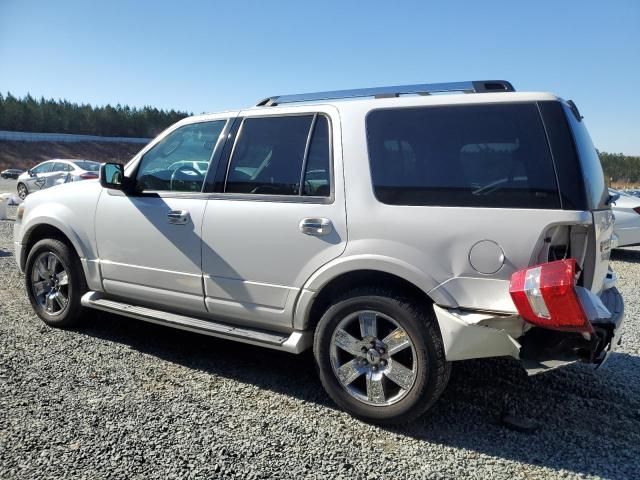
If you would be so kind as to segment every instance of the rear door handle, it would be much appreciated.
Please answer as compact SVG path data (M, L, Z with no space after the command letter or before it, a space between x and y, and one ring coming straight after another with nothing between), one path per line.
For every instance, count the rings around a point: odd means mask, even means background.
M171 210L167 215L169 224L179 225L183 225L188 223L190 219L189 211L185 210Z
M331 221L326 218L306 218L300 221L299 227L302 233L309 235L318 236L324 236L330 234L333 230Z

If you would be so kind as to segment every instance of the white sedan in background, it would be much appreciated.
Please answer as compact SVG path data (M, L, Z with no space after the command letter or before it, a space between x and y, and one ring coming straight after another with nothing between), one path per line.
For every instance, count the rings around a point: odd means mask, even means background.
M23 199L29 194L33 192L51 187L58 184L89 179L97 179L99 175L100 162L86 160L61 159L53 159L41 163L20 175L17 180L17 192L19 197Z
M640 198L634 196L621 191L610 189L610 195L619 197L612 203L612 209L615 217L614 232L618 239L618 247L626 247L640 245Z

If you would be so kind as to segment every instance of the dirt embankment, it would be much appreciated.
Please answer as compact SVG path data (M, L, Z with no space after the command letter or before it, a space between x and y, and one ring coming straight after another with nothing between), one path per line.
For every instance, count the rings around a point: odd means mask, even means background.
M54 158L87 159L102 162L114 162L125 163L144 147L144 144L130 143L78 142L32 142L10 141L0 141L0 171L9 168L16 168L25 169L30 168L43 161Z

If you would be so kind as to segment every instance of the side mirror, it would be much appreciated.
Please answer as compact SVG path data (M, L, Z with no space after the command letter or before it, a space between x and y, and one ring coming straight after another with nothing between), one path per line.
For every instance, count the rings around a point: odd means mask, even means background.
M100 183L103 188L123 190L124 176L124 168L121 164L113 163L105 163L100 165Z
M35 175L32 170L33 169L28 169L27 171L28 175L32 177L35 176Z

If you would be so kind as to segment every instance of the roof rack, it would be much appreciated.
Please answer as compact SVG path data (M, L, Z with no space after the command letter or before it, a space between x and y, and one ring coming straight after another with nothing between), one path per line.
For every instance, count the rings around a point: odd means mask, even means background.
M397 97L401 95L411 94L426 95L434 93L459 92L468 93L503 92L514 92L514 88L510 82L503 80L485 80L481 81L472 81L394 86L368 88L348 90L341 90L300 94L294 94L269 97L258 102L255 106L274 106L287 103L291 103L335 99L342 99L366 97L383 98Z

